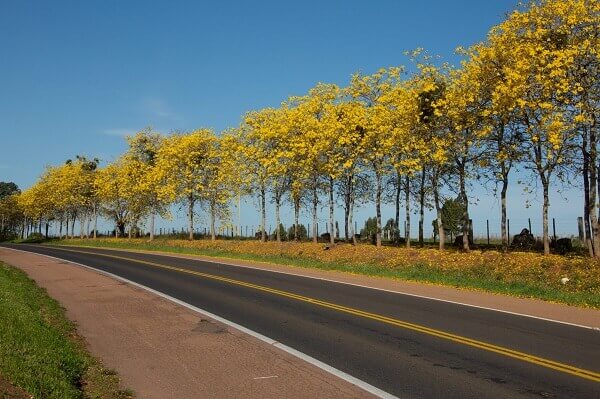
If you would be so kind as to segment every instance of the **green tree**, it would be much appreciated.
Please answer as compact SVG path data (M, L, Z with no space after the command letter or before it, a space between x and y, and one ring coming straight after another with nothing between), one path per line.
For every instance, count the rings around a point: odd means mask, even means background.
M20 193L20 191L17 185L13 182L0 182L0 199L2 199L10 195L17 194L15 193Z
M283 224L282 225L280 222L278 231L276 230L272 235L271 239L279 241L286 241L287 239L287 233Z
M378 233L378 228L377 217L373 217L366 219L364 226L360 231L360 234L361 238L371 238L376 237L377 231Z
M448 199L444 201L442 208L442 223L444 227L445 233L450 235L451 240L463 230L463 217L465 210L465 206L460 197L454 199Z
M298 224L296 230L295 226L291 226L288 230L287 236L290 237L294 237L294 241L295 240L299 241L307 239L308 236L306 227L302 224ZM282 225L279 226L282 227Z

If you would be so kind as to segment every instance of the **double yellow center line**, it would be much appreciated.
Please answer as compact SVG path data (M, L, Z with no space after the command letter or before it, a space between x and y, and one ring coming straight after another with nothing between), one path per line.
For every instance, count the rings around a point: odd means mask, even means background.
M288 298L352 315L376 321L425 334L509 357L579 377L596 382L600 382L600 373L579 368L558 362L477 340L420 325L373 313L289 292L225 277L167 265L131 258L101 253L75 250L61 248L61 250L72 252L106 257L138 263L153 267L187 274L249 288Z

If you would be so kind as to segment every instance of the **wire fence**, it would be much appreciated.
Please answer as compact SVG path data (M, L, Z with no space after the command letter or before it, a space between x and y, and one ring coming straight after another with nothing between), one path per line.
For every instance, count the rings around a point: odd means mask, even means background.
M585 234L582 217L572 219L568 218L549 218L548 225L548 231L551 239L570 238L574 243L585 242ZM502 239L500 220L496 219L472 219L471 224L471 237L476 244L487 244L491 245L501 243ZM543 230L541 218L524 218L508 218L506 227L509 242L525 229L537 239L542 239ZM245 224L239 225L229 224L217 227L215 233L219 238L256 239L260 238L261 232L260 225ZM406 221L400 220L400 231L388 228L382 228L382 241L393 241L400 237L405 237ZM190 235L188 229L184 227L160 227L155 230L155 236L185 236ZM317 237L322 240L329 241L329 222L321 222L316 225ZM436 240L436 232L432 225L432 221L426 221L423 227L425 241L431 242ZM354 231L358 239L367 240L371 238L363 232L365 220L353 222ZM300 224L301 239L312 239L313 231L311 223ZM336 220L334 230L335 239L341 240L345 239L345 230L342 222ZM194 228L194 237L201 238L211 236L210 227L201 227ZM293 224L281 224L283 239L293 239ZM410 234L411 240L417 240L419 228L418 221L412 221ZM274 239L276 232L275 225L266 225L265 230L268 239ZM100 235L115 236L115 230L105 230ZM446 242L453 242L457 234L447 234ZM136 234L144 236L150 233L142 229Z

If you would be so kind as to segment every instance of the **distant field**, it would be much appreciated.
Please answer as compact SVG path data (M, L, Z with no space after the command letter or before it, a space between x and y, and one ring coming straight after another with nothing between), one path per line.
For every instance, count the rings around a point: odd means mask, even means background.
M270 242L223 240L212 241L208 240L189 241L181 239L161 239L150 242L145 239L74 239L50 242L51 245L73 245L161 251L250 260L329 270L336 270L365 275L416 281L481 290L522 297L528 297L586 307L600 308L600 262L581 256L542 255L537 253L515 252L506 254L492 250L485 251L477 250L466 253L450 250L442 252L435 249L409 249L394 247L383 247L379 249L371 245L361 244L357 245L339 244L332 247L321 244L286 242L282 243ZM565 285L560 282L563 277L570 279Z

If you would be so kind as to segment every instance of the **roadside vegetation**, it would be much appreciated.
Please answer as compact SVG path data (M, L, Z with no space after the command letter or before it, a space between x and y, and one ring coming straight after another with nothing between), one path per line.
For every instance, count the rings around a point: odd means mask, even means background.
M334 246L304 242L261 242L257 240L194 240L159 238L152 241L145 239L99 239L73 239L49 242L53 245L69 245L157 251L239 259L329 270L336 270L365 275L431 283L456 287L475 289L521 297L527 297L585 307L600 308L600 264L595 260L582 256L543 255L532 252L521 252L505 253L493 250L487 251L476 250L466 253L456 250L439 251L433 248L413 249L394 247L377 247L366 244L338 244Z
M127 150L112 162L104 165L95 157L78 156L46 169L35 184L22 191L13 183L0 182L0 240L18 239L37 241L50 236L69 239L99 238L98 226L108 226L107 235L132 241L96 241L94 245L124 246L247 258L461 286L597 307L599 302L600 223L598 106L600 73L600 2L589 0L536 0L521 4L472 47L458 49L461 65L454 67L421 49L407 52L407 65L386 66L370 74L354 73L343 86L320 83L302 95L289 97L278 107L246 112L237 126L218 133L206 128L164 135L148 127L127 138ZM486 186L499 203L500 237L497 249L476 244L469 207L483 199L476 186ZM581 192L578 240L551 234L550 197L564 186ZM510 227L509 210L528 206L507 201L519 184L529 193L540 188L542 229L539 238L523 225ZM177 207L186 211L188 241L135 241L134 236L155 240L155 217L170 218ZM223 236L241 236L241 198L257 203L255 241L225 241ZM363 231L357 232L356 209L372 209ZM415 242L426 247L426 226L433 234L436 248L413 249ZM394 206L394 217L384 224L381 207L385 202ZM280 217L284 209L294 216L292 228L286 230ZM327 209L326 234L319 234L319 211ZM202 213L204 236L212 239L195 242ZM355 246L335 242L339 236ZM321 240L329 242L327 251L317 242ZM268 237L271 224L276 227L272 238ZM411 235L411 224L419 233ZM384 245L387 238L395 247Z
M86 350L84 341L76 332L75 325L68 319L58 302L51 298L22 271L0 262L0 397L34 398L54 398L59 399L80 398L121 399L133 397L133 392L119 388L119 379L114 370L104 368L100 361L91 356Z

